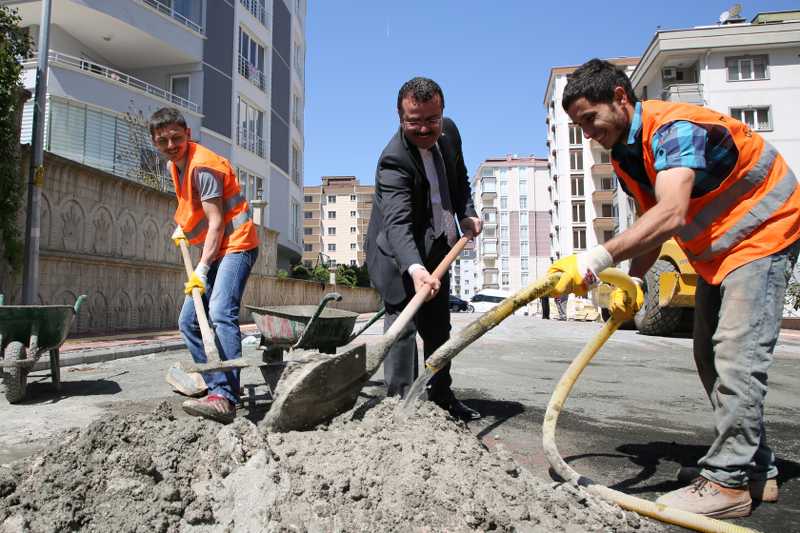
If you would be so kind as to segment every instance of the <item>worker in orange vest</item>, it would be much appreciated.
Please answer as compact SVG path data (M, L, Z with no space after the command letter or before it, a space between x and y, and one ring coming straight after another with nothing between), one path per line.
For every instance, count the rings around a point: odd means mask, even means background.
M631 227L594 249L556 261L550 271L564 273L554 293L584 293L599 282L597 276L605 268L631 258L630 275L641 279L657 258L661 244L674 236L700 277L695 294L694 355L699 376L711 402L715 420L715 440L693 471L692 484L661 496L657 501L671 507L719 518L746 516L751 513L752 499L774 502L778 497L776 458L766 442L763 409L767 388L767 377L780 327L785 291L800 249L800 186L781 155L748 125L716 111L690 104L637 100L627 75L606 61L591 59L570 76L561 103L573 122L582 128L584 136L611 150L612 163L623 189L636 200L641 215ZM617 288L612 295L611 312L619 316L632 316L643 302L641 290L634 301Z
M207 363L191 292L195 287L201 290L208 317L214 329L220 359L227 360L241 358L241 339L239 325L240 306L247 280L258 256L259 237L233 169L226 159L191 140L191 131L181 113L176 108L162 108L151 116L149 127L154 145L167 158L177 197L178 205L174 218L178 225L172 239L187 239L190 244L202 246L201 257L184 289L187 295L179 316L179 330L195 362ZM239 369L223 372L209 372L202 375L209 389L206 398L187 400L182 406L187 413L227 423L234 419L239 398Z

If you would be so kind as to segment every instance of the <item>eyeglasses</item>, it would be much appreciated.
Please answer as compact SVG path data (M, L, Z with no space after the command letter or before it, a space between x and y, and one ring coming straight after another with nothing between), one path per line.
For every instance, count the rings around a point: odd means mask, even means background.
M182 143L186 140L187 136L183 133L178 133L171 135L164 135L157 137L154 141L157 146L161 148L167 148L171 140L172 145L177 145Z
M439 116L437 117L424 119L422 120L409 120L403 119L402 122L406 127L414 129L418 129L424 126L431 128L435 127L441 124L443 117Z

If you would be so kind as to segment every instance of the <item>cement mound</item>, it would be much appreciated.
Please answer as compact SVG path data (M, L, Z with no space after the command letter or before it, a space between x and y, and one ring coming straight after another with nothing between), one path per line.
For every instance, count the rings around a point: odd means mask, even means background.
M573 532L586 531L645 532L661 530L659 525L605 502L573 486L542 482L520 467L506 453L489 451L467 430L431 404L421 403L417 413L406 420L394 420L396 401L386 400L374 406L363 406L314 431L268 434L243 418L226 427L198 419L176 418L166 403L148 415L115 416L80 431L69 431L45 452L0 471L0 532L103 531L126 532L163 531L213 532L300 531L480 531Z

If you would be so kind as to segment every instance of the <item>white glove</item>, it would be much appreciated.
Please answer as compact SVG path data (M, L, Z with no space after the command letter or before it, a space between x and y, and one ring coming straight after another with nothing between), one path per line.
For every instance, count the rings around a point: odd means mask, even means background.
M577 267L579 275L582 275L583 282L588 291L600 284L599 273L613 265L613 258L603 245L598 245L591 249L577 255Z

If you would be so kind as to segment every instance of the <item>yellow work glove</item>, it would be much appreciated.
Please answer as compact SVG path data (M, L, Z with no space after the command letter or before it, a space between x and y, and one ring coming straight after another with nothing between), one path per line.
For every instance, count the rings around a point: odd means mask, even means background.
M180 247L180 241L182 240L186 241L187 239L181 227L182 226L177 226L171 237L177 247Z
M644 296L642 288L642 280L638 278L632 278L636 287L636 296L633 301L626 291L621 288L616 288L612 291L610 296L609 311L615 319L624 320L632 319L634 316L644 304Z
M613 265L613 258L601 244L585 252L560 259L552 264L548 270L548 274L561 273L562 277L550 294L555 297L570 293L580 296L585 296L589 290L601 283L597 275L607 268Z
M186 295L191 295L193 289L197 287L202 295L205 292L207 280L207 275L210 267L204 263L199 263L184 286L184 291Z

